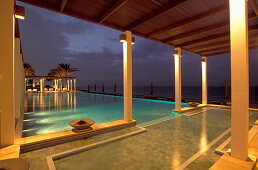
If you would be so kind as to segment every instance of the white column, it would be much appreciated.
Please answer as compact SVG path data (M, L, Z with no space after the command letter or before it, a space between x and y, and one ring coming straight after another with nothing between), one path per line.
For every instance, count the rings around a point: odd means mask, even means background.
M40 79L40 92L43 92L43 79Z
M56 91L58 91L59 87L59 81L60 80L56 79Z
M70 91L73 91L72 80L71 78L70 83Z
M249 114L248 110L249 104L249 71L248 48L248 7L247 0L230 0L230 32L231 54L231 100L232 106L231 117L231 156L243 160L247 160L248 154L248 141L249 119Z
M76 93L76 79L74 79L74 90Z
M1 59L0 66L0 147L10 145L14 143L15 116L14 109L15 104L14 101L14 15L13 17L14 11L14 1L6 0L0 0L0 29L1 27L0 36L0 61Z
M123 70L124 96L124 120L129 121L133 120L132 119L132 43L131 45L132 40L132 36L130 31L125 31L124 33L126 36L126 41L123 42Z
M45 87L44 83L44 79L42 79L42 83L43 87L42 85L43 93L45 88L44 85Z
M26 92L27 82L27 78L25 78L25 84L24 88L26 89L24 89Z
M54 81L54 91L57 91L57 83L55 78Z
M206 106L207 102L207 57L202 57L202 62L201 60L202 68L202 104L205 104Z
M67 91L70 91L69 79L65 80L67 81Z
M58 80L60 81L60 91L63 91L62 84L62 79Z
M174 54L175 73L175 111L180 112L181 110L181 55L182 57L181 53L181 49L179 48L175 48L175 51L177 51L177 54Z

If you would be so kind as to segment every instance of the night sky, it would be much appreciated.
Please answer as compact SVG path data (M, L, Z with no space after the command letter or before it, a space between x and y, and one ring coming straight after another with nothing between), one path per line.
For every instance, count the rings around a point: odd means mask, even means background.
M36 70L36 75L47 75L50 69L55 68L58 63L69 63L73 67L79 68L79 71L73 75L77 77L77 87L98 84L112 85L116 83L121 86L123 81L122 45L119 41L119 36L122 32L67 16L49 11L36 7L18 2L17 4L25 7L26 11L26 19L23 21L19 21L24 61L30 63ZM174 60L172 54L173 48L148 40L136 36L136 43L133 47L133 86L140 86L149 85L152 81L154 85L165 86L174 86ZM208 86L223 86L226 79L230 80L230 55L228 54L208 58ZM182 64L182 86L201 86L201 58L183 51ZM258 85L258 50L254 50L249 52L250 62L250 86Z

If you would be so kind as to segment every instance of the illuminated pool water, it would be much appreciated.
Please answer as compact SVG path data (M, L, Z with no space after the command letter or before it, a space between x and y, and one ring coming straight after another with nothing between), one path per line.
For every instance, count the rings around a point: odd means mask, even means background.
M117 120L123 119L123 99L122 97L106 95L83 93L79 92L73 93L56 93L27 93L25 97L25 109L23 129L23 137L54 132L68 129L72 128L68 124L71 120L78 119L91 119L95 120L96 124ZM137 120L137 124L145 123L151 121L164 117L168 116L172 116L172 110L175 106L174 102L152 100L142 99L133 99L133 119ZM182 107L188 106L188 104L183 103Z

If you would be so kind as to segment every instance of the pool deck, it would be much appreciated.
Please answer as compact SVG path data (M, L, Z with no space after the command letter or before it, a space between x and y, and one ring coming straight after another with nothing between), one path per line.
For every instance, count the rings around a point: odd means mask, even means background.
M182 108L181 109L180 113L182 113L193 110L200 108L207 107L214 107L227 109L231 109L231 106L222 105L208 104L199 104L198 106L194 107L190 106ZM258 109L256 108L249 108L250 111L258 111Z
M19 158L20 152L20 145L11 145L9 146L4 148L0 148L0 160L15 158Z
M245 161L231 157L230 154L230 150L229 150L225 153L223 155L210 169L211 170L230 169L229 170L251 170L253 169L258 170L257 157L258 159L258 134L257 136L258 128L258 121L256 121L255 125L253 128L255 129L256 133L254 137L249 144L248 149L249 157L247 161Z

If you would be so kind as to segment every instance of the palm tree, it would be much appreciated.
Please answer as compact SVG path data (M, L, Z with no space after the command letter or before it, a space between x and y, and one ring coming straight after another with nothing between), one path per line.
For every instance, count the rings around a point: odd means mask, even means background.
M30 63L25 62L24 64L24 68L25 76L35 76L35 70L30 64Z
M51 69L48 74L48 76L62 77L62 75L59 69L55 68L56 69Z
M60 64L58 64L58 68L56 69L58 69L60 74L64 77L66 77L74 72L78 71L78 69L76 68L70 68L70 64L66 64L62 63Z
M71 69L70 64L59 63L57 68L50 70L50 73L49 71L48 76L64 77L66 77L74 72L78 71L78 69L76 68L72 68ZM67 83L65 80L65 87L67 87Z

